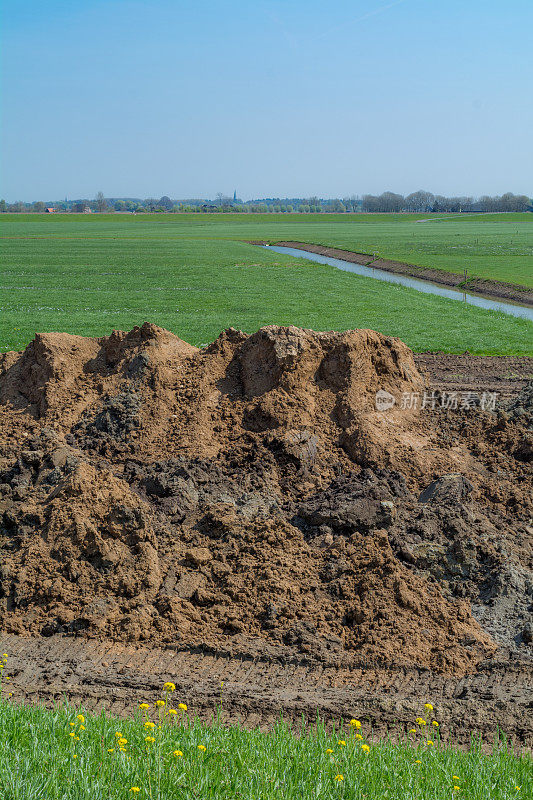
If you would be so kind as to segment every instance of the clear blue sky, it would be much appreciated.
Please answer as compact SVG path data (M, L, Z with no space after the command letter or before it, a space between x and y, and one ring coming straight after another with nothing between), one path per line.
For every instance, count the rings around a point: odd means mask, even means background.
M422 188L443 194L533 193L533 0L521 0L197 0L3 0L2 161L0 195L9 201L93 197L99 189L107 196L214 197L217 192L237 193L244 198L270 196L340 196L390 190L406 193Z

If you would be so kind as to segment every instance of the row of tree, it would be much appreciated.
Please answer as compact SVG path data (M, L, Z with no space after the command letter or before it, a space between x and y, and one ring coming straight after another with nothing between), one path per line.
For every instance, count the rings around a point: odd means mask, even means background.
M405 196L391 192L385 192L378 196L370 195L325 199L314 196L307 198L267 198L245 202L219 193L213 201L203 199L173 200L169 197L141 199L131 198L105 198L101 191L94 200L74 200L46 204L42 202L6 204L5 200L0 200L0 212L44 212L47 207L55 211L80 213L90 211L101 213L121 212L196 213L340 213L367 212L375 213L432 212L442 213L489 212L514 212L533 211L532 201L524 195L505 194L501 196L475 198L471 197L446 197L421 190Z
M447 197L420 190L405 197L391 192L386 192L378 196L364 195L362 199L362 211L369 212L457 212L520 212L533 210L531 199L523 195L515 195L511 193L506 193L501 196L483 196L479 198L467 197Z

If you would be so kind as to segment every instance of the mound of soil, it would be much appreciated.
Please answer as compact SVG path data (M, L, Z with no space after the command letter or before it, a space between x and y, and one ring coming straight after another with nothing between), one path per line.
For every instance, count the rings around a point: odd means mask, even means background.
M418 665L458 675L473 670L499 648L526 657L531 645L532 553L531 433L511 414L488 414L478 409L415 409L399 399L428 392L426 377L418 372L411 351L400 341L365 329L333 334L270 326L250 336L231 328L201 351L156 326L148 325L96 339L54 333L38 335L24 352L0 356L0 548L0 626L6 633L49 636L64 633L268 658L299 659L341 667L359 664ZM377 392L398 399L385 410L376 409Z

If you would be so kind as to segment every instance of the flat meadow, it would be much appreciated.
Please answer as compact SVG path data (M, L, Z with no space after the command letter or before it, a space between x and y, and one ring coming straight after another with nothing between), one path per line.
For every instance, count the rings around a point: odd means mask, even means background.
M531 322L340 271L333 267L275 253L249 244L247 240L298 240L364 252L461 273L466 266L470 274L533 286L533 214L509 214L444 218L419 215L188 214L30 215L0 214L2 282L0 351L23 349L37 331L55 330L91 336L108 334L113 328L126 330L145 321L155 322L196 346L207 344L229 325L251 333L266 324L296 325L319 330L369 328L403 339L414 351L437 350L454 353L525 355L533 354Z

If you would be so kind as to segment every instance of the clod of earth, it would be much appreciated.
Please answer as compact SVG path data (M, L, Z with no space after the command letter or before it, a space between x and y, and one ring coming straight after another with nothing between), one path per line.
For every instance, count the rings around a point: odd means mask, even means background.
M140 328L95 339L56 333L38 334L25 351L0 356L0 548L0 623L4 632L48 636L58 632L285 659L297 657L329 665L417 665L446 673L465 674L498 651L525 657L531 649L532 564L531 432L521 423L527 412L494 415L477 409L428 411L402 409L400 403L385 411L376 410L375 395L381 389L397 398L428 388L404 343L369 330L321 333L290 327L267 326L250 336L231 328L201 351L148 322ZM532 403L526 392L519 408Z

